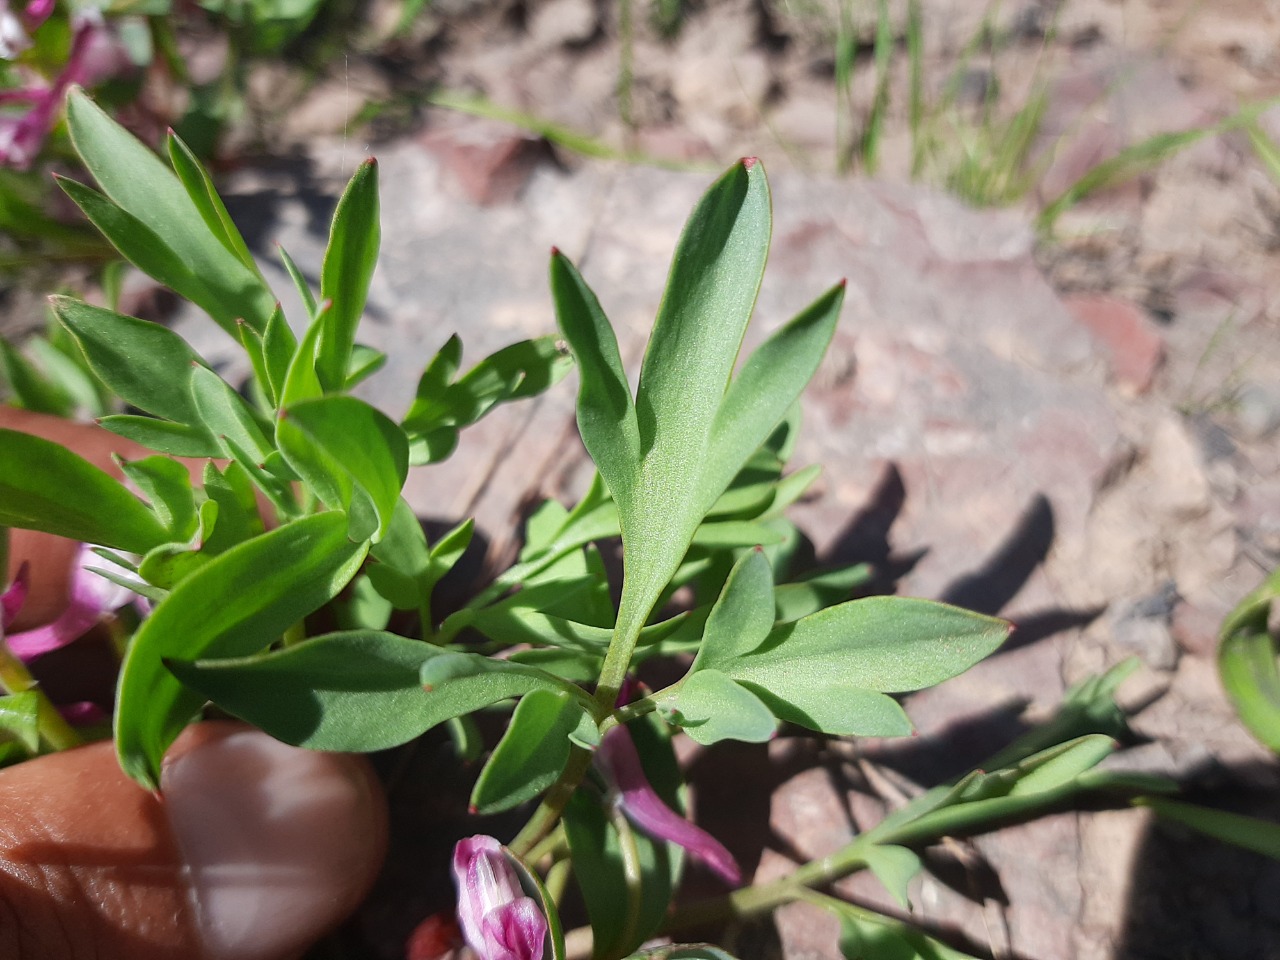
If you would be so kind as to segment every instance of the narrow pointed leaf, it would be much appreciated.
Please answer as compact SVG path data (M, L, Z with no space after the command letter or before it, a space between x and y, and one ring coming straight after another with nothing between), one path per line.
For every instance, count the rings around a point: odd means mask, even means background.
M90 368L119 398L139 409L197 430L200 422L188 384L191 367L204 364L197 353L177 334L160 324L123 315L67 297L57 296L50 299L54 314L80 347Z
M738 470L769 436L812 379L833 336L843 300L844 285L840 283L768 339L752 354L729 387L715 420L700 486L704 503L708 508L724 490Z
M318 344L327 320L326 316L332 304L327 301L320 305L308 328L294 350L286 371L283 388L279 391L278 406L287 407L302 401L318 398L325 393L316 370L316 363Z
M109 117L79 90L72 90L67 99L68 126L74 146L107 197L120 208L148 228L183 265L186 271L206 285L210 295L196 302L229 331L235 318L242 318L261 331L274 306L274 297L261 279L224 246L208 227L178 178L151 151Z
M385 632L364 630L324 635L284 649L244 658L169 663L171 671L224 709L286 742L312 749L363 752L386 749L405 743L439 724L506 699L542 689L558 689L559 682L533 667L499 667L460 678L432 693L424 692L419 677L424 664L443 655L438 647Z
M223 452L216 440L199 428L166 420L134 415L112 415L97 419L97 423L105 429L156 452L173 456L199 458L223 456Z
M0 526L38 530L79 541L100 544L133 553L144 553L169 538L164 526L147 507L115 479L61 445L24 433L0 428Z
M551 287L559 325L577 364L579 375L577 421L582 439L614 499L628 498L637 478L641 457L640 433L635 408L619 352L616 337L595 296L569 261L557 251L552 254L550 271Z
M316 367L321 383L329 390L342 389L356 330L364 311L369 286L377 260L380 238L377 162L371 158L362 164L348 185L336 208L321 271L321 298L333 302L319 341Z
M254 274L261 276L257 265L248 249L240 232L232 220L207 171L184 141L170 130L167 140L168 153L171 165L211 234L242 264Z
M282 262L295 286L308 316L315 316L317 304L314 295L307 280L292 258L283 247L279 246L277 250Z

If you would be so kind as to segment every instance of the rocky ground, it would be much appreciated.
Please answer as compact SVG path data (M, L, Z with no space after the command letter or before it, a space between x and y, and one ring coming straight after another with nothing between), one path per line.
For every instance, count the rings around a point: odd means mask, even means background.
M1009 209L972 208L941 191L977 104L941 111L927 121L936 143L920 183L911 181L904 56L898 53L878 176L839 176L832 35L837 9L824 4L711 0L691 6L676 38L663 40L636 6L628 125L618 111L618 7L589 0L439 0L410 35L375 57L351 59L279 116L278 159L245 167L229 178L230 204L265 258L277 239L304 265L318 266L327 216L343 178L367 152L379 155L384 193L384 257L374 281L367 338L392 356L371 398L403 410L425 357L458 330L471 357L554 326L545 280L545 251L554 243L577 261L618 327L625 360L636 366L682 220L716 169L742 154L763 157L775 194L775 244L758 312L758 338L843 276L850 282L842 328L808 400L799 461L826 465L819 492L796 513L825 560L874 560L901 593L942 598L1012 618L1021 626L1011 647L956 681L906 700L922 736L907 747L868 743L858 752L791 739L691 759L703 816L760 879L833 848L907 794L979 761L1027 719L1047 714L1069 684L1133 655L1144 665L1123 691L1143 741L1123 756L1129 766L1176 775L1203 798L1276 818L1280 768L1236 723L1219 687L1213 658L1218 622L1280 559L1279 189L1240 131L1216 135L1068 211L1050 238L1034 231L1035 212L1093 164L1156 132L1205 127L1280 91L1280 11L1255 2L1009 3L990 16L1000 51L965 53L985 14L980 4L924 0L923 38L929 90L958 75L974 91L995 89L1007 115L1038 82L1048 91L1028 191ZM993 958L1280 957L1280 867L1156 826L1138 810L1061 815L978 839L916 883L915 916ZM572 428L572 390L563 387L535 403L504 410L468 433L453 462L411 478L410 500L432 519L477 516L494 567L511 558L516 519L533 496L572 496L588 469ZM393 795L407 841L358 927L374 956L394 957L413 923L438 906L423 889L422 863L446 863L440 840L421 827L440 770L433 755L398 773ZM686 168L586 159L511 125L423 106L414 97L430 81ZM780 911L775 929L743 927L736 946L744 956L836 957L836 927L820 913L802 904ZM867 18L850 107L854 132L874 92ZM270 113L294 80L276 66L255 78L259 106ZM189 316L176 321L213 358L232 354ZM876 884L857 880L842 891L887 906ZM866 761L893 774L894 790L866 779ZM364 127L355 120L372 103L392 104ZM1260 114L1263 127L1280 137L1280 109ZM890 4L899 34L906 15Z

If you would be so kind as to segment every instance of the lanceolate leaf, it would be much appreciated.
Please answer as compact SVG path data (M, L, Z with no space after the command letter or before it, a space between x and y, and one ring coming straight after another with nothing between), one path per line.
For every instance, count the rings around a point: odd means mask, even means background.
M350 512L353 538L380 540L387 531L408 471L408 443L400 427L370 405L351 396L332 396L299 402L281 411L275 435L286 460L328 507Z
M273 451L260 424L246 401L217 374L205 367L195 366L190 371L190 387L193 401L205 426L220 443L226 456L232 459L248 458L248 465L262 465Z
M242 318L261 331L274 306L274 298L261 279L234 255L210 230L180 181L152 152L112 120L79 90L72 90L67 102L68 125L75 148L106 195L120 208L152 231L184 266L187 271L208 286L210 296L196 302L229 331L235 318Z
M550 272L551 286L559 324L577 363L580 378L577 411L578 427L584 443L614 499L628 498L637 477L641 456L639 428L633 401L619 352L616 337L595 296L569 261L557 249L552 255Z
M67 297L57 296L50 300L56 316L80 346L91 369L120 399L141 410L198 430L199 421L187 382L191 368L204 362L178 334L160 324L126 316Z
M201 429L170 421L135 415L113 415L99 418L98 424L108 430L154 451L175 456L199 458L223 456L223 452L219 444Z
M817 370L833 335L843 302L844 286L842 282L775 333L751 355L730 385L715 418L700 486L705 507L709 508L722 493L739 469L765 441L803 391Z
M734 567L708 618L702 644L693 669L709 668L749 653L763 643L774 627L775 613L772 571L762 551L752 549Z
M122 470L147 498L161 522L168 528L171 539L181 541L189 540L196 533L197 517L195 501L189 473L186 467L169 457L155 456L131 462L119 461Z
M378 631L351 631L323 636L283 649L247 658L170 663L170 670L223 708L284 741L314 749L362 752L385 749L407 742L442 722L535 690L562 690L565 683L535 668L476 656L467 663L491 664L427 693L419 680L423 666L435 658L454 656L428 643Z
M171 130L167 139L168 152L171 164L192 202L196 206L209 230L237 260L256 275L261 276L259 269L215 188L210 176L189 147Z
M762 278L771 229L770 195L762 166L752 158L735 165L708 190L688 220L673 259L667 285L643 363L635 403L642 467L632 488L623 495L614 490L627 540L628 585L642 597L656 598L677 567L708 503L686 493L700 488L699 477L708 456L714 422L723 401ZM729 472L728 483L752 449Z
M278 638L288 627L329 600L355 575L367 551L368 543L352 543L346 538L347 517L338 511L307 516L228 550L182 580L136 632L121 669L115 720L117 753L124 771L150 790L157 787L161 759L169 745L194 714L204 698L184 688L163 666L164 659L195 660L210 657L238 657L255 652Z
M321 273L321 298L333 302L319 340L316 368L321 382L327 390L340 390L343 386L357 326L363 315L369 286L377 260L380 238L377 162L372 157L362 164L348 185L335 211Z
M79 541L100 544L133 553L144 553L169 538L165 527L147 507L115 479L61 445L24 433L0 428L0 526L38 530Z

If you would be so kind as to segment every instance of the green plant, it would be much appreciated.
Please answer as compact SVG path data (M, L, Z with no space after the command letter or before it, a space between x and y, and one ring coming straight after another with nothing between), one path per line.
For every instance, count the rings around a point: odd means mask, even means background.
M469 519L431 543L400 494L409 466L448 458L461 431L496 407L551 388L571 364L550 336L505 347L460 376L461 342L452 337L426 365L409 411L398 423L350 393L381 361L355 339L380 241L376 162L363 163L337 204L317 293L282 253L307 313L296 337L197 159L171 135L166 166L77 91L68 104L71 138L102 191L67 180L61 186L125 257L193 302L242 344L254 372L247 400L169 329L65 296L52 298L54 315L97 382L138 412L104 416L102 424L156 452L119 466L141 496L64 448L30 435L0 430L0 521L96 544L102 575L155 604L125 641L113 724L122 769L153 790L165 750L208 701L290 743L323 750L380 751L446 724L463 756L477 753L476 711L500 711L507 720L473 784L471 806L484 814L525 807L529 818L507 846L481 835L458 844L459 918L480 957L566 957L558 906L568 874L578 880L597 957L727 957L716 948L688 945L634 953L653 934L807 899L835 912L846 926L851 952L942 950L912 928L814 891L843 875L867 868L903 903L929 843L1046 813L1086 793L1126 799L1168 788L1162 779L1096 770L1125 728L1112 696L1127 667L1073 688L1058 715L965 777L929 791L841 849L776 882L668 912L688 855L736 887L741 874L726 848L683 816L672 737L683 734L708 747L725 740L768 741L783 723L824 736L904 735L912 725L892 693L921 689L956 675L997 648L1009 632L1006 622L925 600L879 596L845 599L867 572L861 565L802 577L793 570L798 533L784 512L814 481L816 469L786 472L798 425L796 403L833 337L845 286L834 285L738 364L769 246L772 206L762 164L747 158L725 172L696 205L679 243L635 391L623 368L614 331L581 273L555 250L549 272L558 325L578 374L577 426L598 475L576 505L545 501L528 520L520 560L444 620L433 615L433 591L470 543ZM0 643L0 720L9 760L77 739L6 644ZM618 604L596 543L621 539L624 577ZM677 679L655 690L635 674L659 658L677 664ZM417 613L419 637L386 629L395 609ZM345 629L313 635L311 614L330 606ZM22 591L21 579L4 593L4 624ZM197 485L177 456L205 460ZM693 597L681 612L663 613L678 590Z

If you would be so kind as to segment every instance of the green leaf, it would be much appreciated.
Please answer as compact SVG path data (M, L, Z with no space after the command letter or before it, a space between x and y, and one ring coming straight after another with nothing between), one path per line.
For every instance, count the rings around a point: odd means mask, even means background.
M923 869L919 855L904 847L893 845L870 845L861 852L867 866L903 910L910 910L908 891L909 882Z
M208 556L214 556L263 533L264 529L251 479L241 464L233 462L227 464L221 473L213 463L205 464L202 480L204 493L217 507L217 517L211 533L206 533L201 551Z
M395 747L446 721L535 690L564 690L564 682L535 668L473 655L445 652L430 644L379 631L354 631L324 635L290 647L244 658L169 663L171 671L224 709L285 742L314 749L365 752ZM419 675L433 661L464 657L450 681L424 693Z
M841 917L841 934L840 949L846 960L943 960L976 960L969 955L956 950L928 936L907 924L847 905L850 909L839 911L836 907L831 908ZM833 903L840 903L832 898L822 898Z
M315 297L306 279L293 259L281 245L277 247L280 258L296 288L308 316L316 315L317 304Z
M172 540L185 541L195 535L197 524L196 506L189 472L185 466L168 457L156 456L133 461L118 461L122 471L147 498L160 521L165 525Z
M817 370L834 333L841 309L845 287L841 282L769 338L751 355L730 385L716 414L700 483L703 505L709 508L721 494L741 467L767 439L805 388Z
M115 718L117 751L123 770L149 790L157 787L161 759L169 745L198 709L203 698L190 692L168 673L162 661L245 656L276 640L287 628L337 595L358 570L367 551L367 544L348 542L346 515L333 511L301 518L226 551L180 582L136 632L121 669Z
M236 318L242 318L261 331L274 306L274 297L257 274L249 269L210 231L179 179L146 147L106 115L78 89L73 89L67 99L67 121L74 147L106 195L119 208L147 228L206 291L193 300L230 333Z
M469 625L489 638L511 646L526 643L567 647L585 652L604 654L614 633L611 627L601 627L585 624L503 602L478 611L467 621ZM671 635L685 622L689 614L680 614L672 618L643 628L639 634L639 643L655 643Z
M1012 766L985 773L975 771L955 785L935 788L888 816L865 836L869 842L890 843L912 846L933 841L942 836L961 835L990 829L997 823L1034 814L1083 790L1094 788L1092 768L1116 749L1116 743L1105 735L1086 735L1032 755ZM1100 788L1108 785L1105 780L1097 783Z
M1160 817L1180 823L1214 838L1280 861L1280 824L1226 811L1212 809L1162 797L1145 797L1137 799L1136 804L1152 808Z
M4 338L0 337L0 381L7 382L11 392L8 403L19 408L66 418L75 414L74 401L69 393L40 371Z
M867 583L875 573L873 567L865 562L854 565L810 574L795 582L778 585L774 591L776 610L775 617L780 622L789 622L797 620L844 601L855 587Z
M780 534L769 525L747 521L727 520L703 523L696 527L690 542L696 546L715 549L730 549L775 544L781 540Z
M628 561L627 588L640 598L632 602L652 604L675 571L705 511L715 499L700 480L711 449L715 425L762 279L771 228L770 196L762 165L752 158L736 164L707 191L688 220L676 250L664 295L644 359L634 405L642 466L630 488L613 491L620 512ZM747 451L725 479L729 481L752 451ZM672 491L694 491L703 495L672 497Z
M557 250L552 253L550 272L551 287L559 326L571 350L579 372L577 419L580 435L602 478L615 499L628 496L637 479L642 453L637 415L614 333L595 296L572 264Z
M401 428L369 404L351 396L330 396L296 403L282 410L276 427L276 439L288 463L327 506L348 511L351 517L351 536L356 539L381 540L389 526L408 472L408 443Z
M1280 599L1280 569L1276 569L1259 588L1244 598L1223 624L1219 641L1218 666L1223 685L1244 724L1256 738L1274 752L1280 753L1280 649L1268 626L1272 605Z
M435 462L446 458L456 446L458 429L476 422L501 403L535 396L560 380L571 366L569 358L561 352L553 338L545 337L518 342L503 348L481 361L455 382L450 382L461 358L461 345L455 336L449 340L425 370L419 382L414 401L402 422L414 442L414 463Z
M246 461L246 466L263 464L274 450L249 404L217 374L205 367L198 366L191 369L190 386L193 401L203 423L221 445L225 456Z
M38 530L79 541L100 544L133 553L144 553L169 538L164 526L147 507L114 478L57 443L15 431L0 428L0 526Z
M350 181L335 210L321 272L321 298L332 303L320 336L316 357L316 370L320 380L327 390L340 390L344 385L356 330L363 314L370 283L378 255L380 236L377 162L371 157L362 164Z
M0 697L0 730L17 740L29 754L34 755L39 752L40 739L39 724L39 696L35 690L28 690Z
M385 365L387 358L385 353L368 346L357 343L353 347L343 389L349 391L379 370Z
M166 141L171 165L211 234L242 264L255 275L262 276L240 232L232 220L209 175L194 153L171 129Z
M285 385L292 360L297 349L297 341L282 310L277 308L272 314L262 335L262 353L270 394L277 407L282 404Z
M173 456L199 458L223 456L223 451L217 442L201 429L147 416L125 415L111 415L98 419L97 423L105 429L154 451Z
M49 299L55 315L82 350L90 368L114 394L130 405L159 417L179 423L203 435L200 418L188 385L191 368L204 365L202 359L180 336L161 324L126 316L67 297L57 296Z
M997 648L1009 633L1008 623L930 601L889 597L871 597L830 607L796 622L777 625L764 642L746 655L713 661L718 668L759 695L776 715L827 733L872 735L862 724L873 724L876 735L889 735L884 728L900 732L905 719L892 701L873 692L906 692L931 686L962 672Z
M775 613L772 572L768 562L761 550L750 550L734 566L708 618L700 651L691 669L695 670L712 667L748 654L763 643L774 627Z
M27 342L26 347L31 358L57 387L69 395L72 411L82 411L89 415L100 416L107 412L113 399L106 388L88 366L82 352L64 328L56 322L56 318L50 307L47 339L36 337Z
M737 960L734 956L722 949L710 944L672 944L652 948L632 954L627 960Z
M470 800L471 809L482 815L502 812L534 798L550 787L562 772L570 754L570 737L590 715L579 699L561 691L535 690L524 696L517 705L504 734L476 781Z
M287 407L302 401L314 399L323 396L324 390L316 371L317 345L327 322L327 314L332 304L326 300L319 307L302 339L298 342L288 365L283 386L278 392L278 406Z
M777 732L777 721L767 706L754 694L717 670L703 669L692 674L683 682L677 695L667 704L660 705L668 720L680 726L696 742L706 745L729 739L758 743L770 740Z

